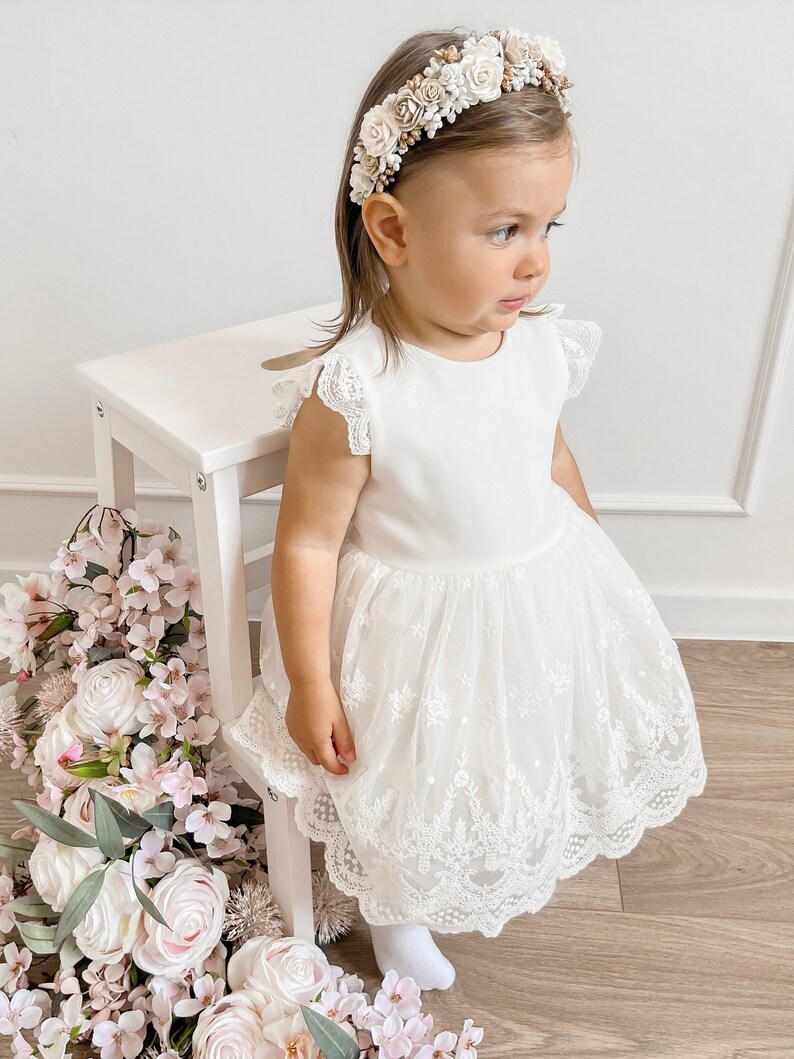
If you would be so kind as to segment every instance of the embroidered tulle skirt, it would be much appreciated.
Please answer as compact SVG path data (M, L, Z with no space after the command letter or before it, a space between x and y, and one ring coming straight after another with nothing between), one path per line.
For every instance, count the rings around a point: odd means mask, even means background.
M340 553L332 617L332 675L352 731L358 758L342 776L310 763L290 737L283 719L289 694L270 600L263 613L261 671L252 700L232 735L259 755L270 788L296 800L296 825L307 836L322 843L329 876L341 891L357 897L363 917L372 924L421 923L438 932L476 931L494 937L513 916L539 910L550 898L558 880L578 873L599 854L618 859L636 846L646 828L668 824L705 785L706 771L692 694L677 648L646 590L604 530L560 489L564 522L555 542L528 560L486 572L441 575L394 569L354 546Z

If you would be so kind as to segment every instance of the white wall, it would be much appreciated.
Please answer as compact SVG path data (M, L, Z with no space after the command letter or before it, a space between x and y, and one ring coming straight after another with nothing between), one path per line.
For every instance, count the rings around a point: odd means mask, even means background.
M408 1L374 10L370 3L272 5L260 0L5 0L0 6L0 378L4 386L0 467L0 582L47 565L93 497L89 405L72 369L77 362L333 300L339 294L331 214L347 128L361 92L384 56L404 36L432 25L513 26L557 38L567 58L582 158L570 197L566 228L553 234L554 272L541 297L566 304L566 315L599 321L605 337L584 392L564 409L563 426L602 524L651 592L674 636L794 640L794 367L791 356L794 271L794 64L794 7L784 0L747 3L673 1L663 6L560 0L524 5ZM143 465L140 514L170 521L191 538L190 507ZM253 501L246 512L247 547L273 533L275 505ZM251 597L251 617L258 617L262 601Z

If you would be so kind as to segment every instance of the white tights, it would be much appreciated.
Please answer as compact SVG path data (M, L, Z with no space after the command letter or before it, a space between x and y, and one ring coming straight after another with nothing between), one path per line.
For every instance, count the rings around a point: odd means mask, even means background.
M370 929L375 957L381 974L385 976L389 970L395 969L400 977L410 976L414 979L421 990L448 989L455 979L455 968L436 946L428 927L416 924L370 925Z

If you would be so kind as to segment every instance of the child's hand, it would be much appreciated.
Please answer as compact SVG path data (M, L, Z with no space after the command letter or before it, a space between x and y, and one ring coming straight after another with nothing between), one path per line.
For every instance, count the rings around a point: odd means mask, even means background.
M343 775L349 772L348 766L337 760L337 753L351 761L355 760L355 750L352 736L342 703L332 682L328 680L307 685L292 686L285 715L286 725L291 738L313 764L320 764L333 774Z

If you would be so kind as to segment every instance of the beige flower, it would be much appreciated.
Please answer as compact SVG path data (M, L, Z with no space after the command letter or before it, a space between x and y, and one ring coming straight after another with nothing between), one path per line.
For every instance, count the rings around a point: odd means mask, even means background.
M424 114L425 106L421 99L415 90L408 86L404 86L396 94L396 98L393 107L393 111L396 122L401 131L410 132L420 123Z
M434 77L427 77L419 86L417 90L417 96L426 109L436 106L440 109L446 102L448 98L447 90L439 79Z
M508 28L501 36L505 59L514 67L523 67L531 59L529 41L525 34L516 29Z

